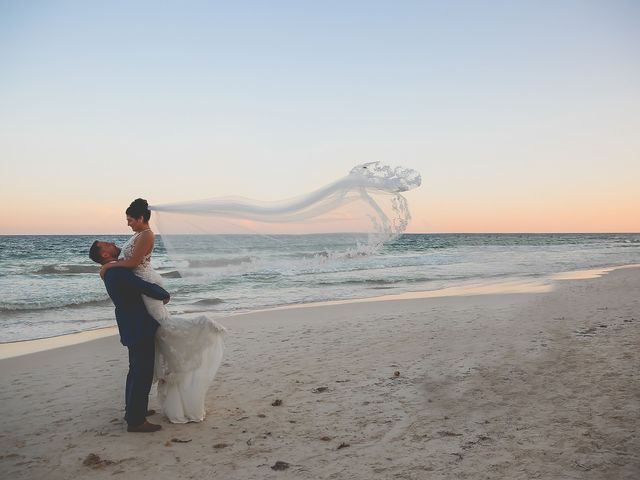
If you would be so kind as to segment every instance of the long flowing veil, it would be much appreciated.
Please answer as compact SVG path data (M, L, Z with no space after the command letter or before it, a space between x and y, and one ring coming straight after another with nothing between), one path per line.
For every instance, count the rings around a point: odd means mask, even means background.
M374 162L356 166L344 177L326 186L292 199L276 202L261 202L238 197L228 197L178 203L151 205L158 231L169 256L182 277L200 278L206 281L217 278L242 275L297 274L317 268L326 268L327 264L348 262L359 257L376 254L383 246L404 232L410 219L408 203L401 193L419 186L422 182L419 173L410 169L399 167L394 168Z

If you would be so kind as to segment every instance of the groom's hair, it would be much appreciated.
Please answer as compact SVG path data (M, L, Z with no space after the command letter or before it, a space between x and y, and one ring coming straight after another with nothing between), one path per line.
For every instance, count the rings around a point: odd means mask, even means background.
M95 240L91 247L90 246L89 255L90 259L97 263L101 263L102 259L100 255L101 249L98 244L98 240Z

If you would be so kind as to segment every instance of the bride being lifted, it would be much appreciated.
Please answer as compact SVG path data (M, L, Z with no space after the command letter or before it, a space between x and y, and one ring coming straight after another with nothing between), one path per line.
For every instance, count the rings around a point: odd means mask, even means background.
M203 420L205 415L205 395L222 361L225 329L215 321L203 315L195 317L172 317L163 302L144 295L143 300L148 313L161 325L156 334L156 345L155 376L158 381L158 399L164 414L173 423L199 422ZM148 282L162 286L164 282L161 275L151 267L151 256L156 238L149 226L151 212L145 199L135 199L126 210L127 223L135 234L122 246L122 258L116 262L104 264L100 272L103 278L107 270L114 267L124 267L132 269L135 275Z

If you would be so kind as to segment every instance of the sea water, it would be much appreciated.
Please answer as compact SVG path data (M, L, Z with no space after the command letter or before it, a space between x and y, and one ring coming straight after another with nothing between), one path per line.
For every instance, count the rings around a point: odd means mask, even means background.
M342 235L278 235L277 253L272 247L255 246L250 237L233 239L234 247L212 261L222 273L206 280L181 277L163 245L161 237L157 237L152 264L164 277L166 289L171 292L170 311L174 314L208 312L216 317L223 317L233 313L301 303L371 297L387 294L433 290L474 282L536 278L560 272L640 263L640 234L405 234L375 254L331 261L291 262L297 268L287 268L286 261L278 269L223 269L276 256L297 260L309 259L311 250L332 251L343 247ZM88 259L88 250L96 236L0 236L0 342L40 338L115 325L113 306L98 275L99 266ZM103 236L99 239L121 245L128 239L128 235Z

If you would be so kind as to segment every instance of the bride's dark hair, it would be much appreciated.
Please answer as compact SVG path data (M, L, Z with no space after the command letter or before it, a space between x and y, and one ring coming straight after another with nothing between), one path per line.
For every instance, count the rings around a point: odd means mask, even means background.
M142 217L144 217L145 222L148 222L151 216L151 212L148 207L148 203L145 199L139 198L134 200L126 210L126 215L136 219Z

